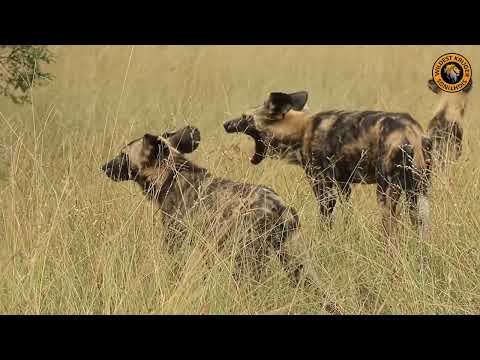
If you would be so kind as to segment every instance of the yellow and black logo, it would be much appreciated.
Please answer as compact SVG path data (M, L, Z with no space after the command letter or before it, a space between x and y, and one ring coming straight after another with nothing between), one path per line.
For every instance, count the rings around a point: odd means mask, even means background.
M432 69L432 76L434 81L441 90L452 93L461 91L463 89L468 85L472 77L472 70L469 61L462 55L455 53L448 53L439 57L435 62Z

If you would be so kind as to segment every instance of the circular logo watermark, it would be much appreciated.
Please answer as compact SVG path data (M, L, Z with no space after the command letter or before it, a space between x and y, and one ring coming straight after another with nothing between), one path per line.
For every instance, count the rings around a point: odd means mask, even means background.
M461 91L470 83L472 76L472 71L470 63L464 56L456 53L448 53L439 57L435 62L432 68L432 76L434 81L441 90L452 93Z

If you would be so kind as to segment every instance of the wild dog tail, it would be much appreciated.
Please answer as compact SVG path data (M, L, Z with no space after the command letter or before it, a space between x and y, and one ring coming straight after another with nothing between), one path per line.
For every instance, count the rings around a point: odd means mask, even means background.
M415 191L420 194L426 195L428 191L430 182L431 160L432 142L430 138L426 136L418 134L413 135L415 136L408 136L400 147L400 152L401 158L399 161L403 169L401 179L404 190L411 191Z
M427 158L427 154L424 147L424 136L409 136L408 143L412 145L409 147L404 147L403 149L407 154L410 161L410 166L413 166L413 171L415 174L419 174L425 171L428 167Z
M401 148L403 155L403 170L401 180L404 190L414 196L410 197L416 201L415 207L419 224L419 228L421 236L425 236L429 230L430 222L430 204L428 199L428 195L431 179L430 175L431 169L431 158L432 142L429 137L422 135L412 136Z

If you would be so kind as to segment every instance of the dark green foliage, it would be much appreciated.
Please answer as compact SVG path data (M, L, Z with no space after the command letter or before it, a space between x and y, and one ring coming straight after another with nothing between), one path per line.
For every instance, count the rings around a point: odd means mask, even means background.
M41 86L53 79L53 75L43 71L43 64L49 64L55 60L53 53L45 46L17 45L0 45L0 94L9 97L14 103L23 104L30 102L30 95L27 90L33 86Z

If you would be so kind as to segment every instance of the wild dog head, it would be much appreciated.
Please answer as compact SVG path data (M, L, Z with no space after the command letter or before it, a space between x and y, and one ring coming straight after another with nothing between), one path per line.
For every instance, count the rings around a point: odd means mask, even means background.
M433 79L429 79L427 83L428 88L434 93L437 94L451 94L449 93L443 92L438 86ZM468 94L471 90L473 85L473 81L471 78L470 80L466 87L461 90L460 93L463 93Z
M104 173L114 181L118 181L135 180L142 170L155 164L166 160L171 156L190 153L196 150L200 142L200 133L198 129L194 127L188 126L179 130L172 132L166 132L159 136L147 133L142 137L134 140L121 149L120 154L102 166L101 168Z
M252 164L258 164L267 156L279 156L283 158L288 157L296 163L296 151L300 149L305 128L305 123L306 113L303 111L308 99L308 93L305 91L288 94L280 92L271 92L264 104L244 113L240 117L225 122L223 125L227 133L245 133L254 139L255 143L255 152L251 159Z

